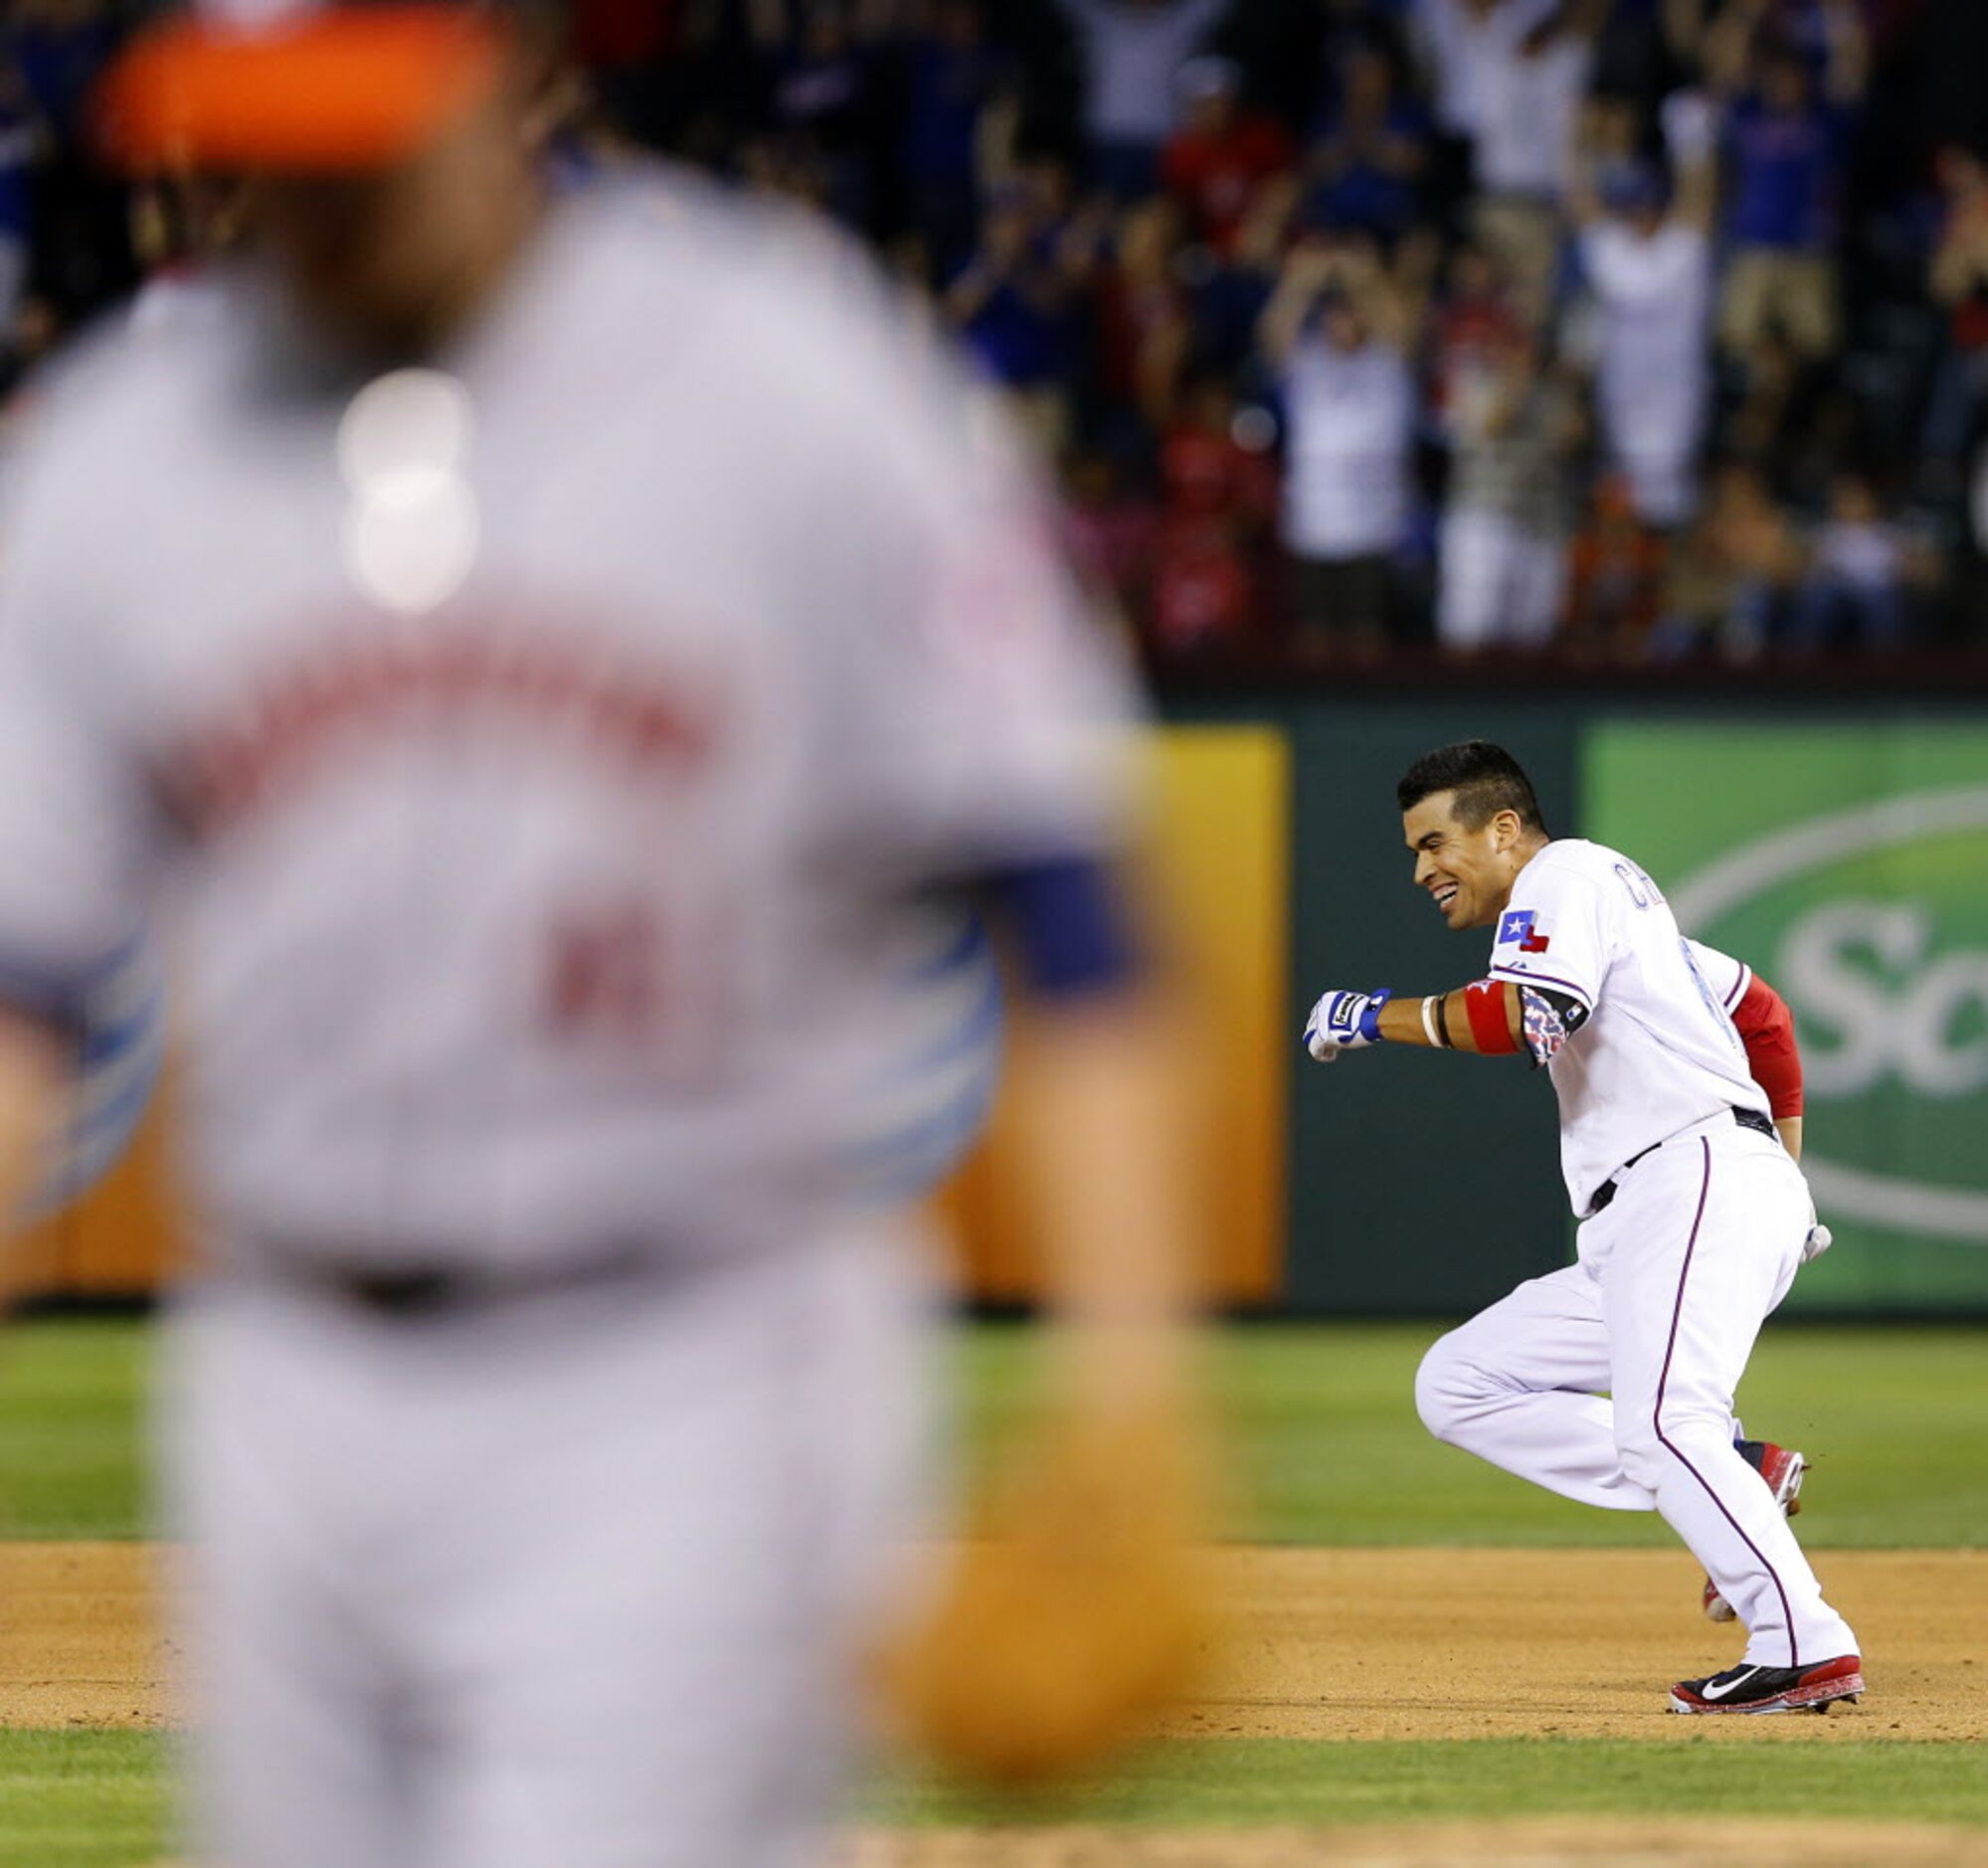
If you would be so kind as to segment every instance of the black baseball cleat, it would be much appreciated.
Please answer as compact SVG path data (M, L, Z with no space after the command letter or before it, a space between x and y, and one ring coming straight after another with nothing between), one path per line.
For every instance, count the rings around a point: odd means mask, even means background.
M1865 1690L1860 1657L1852 1654L1806 1667L1777 1668L1743 1664L1706 1678L1678 1683L1671 1691L1670 1711L1681 1714L1769 1714L1801 1709L1823 1714L1834 1701L1856 1702Z

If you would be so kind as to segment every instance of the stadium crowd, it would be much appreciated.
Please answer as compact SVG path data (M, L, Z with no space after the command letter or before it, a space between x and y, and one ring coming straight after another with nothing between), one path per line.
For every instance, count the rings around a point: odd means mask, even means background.
M562 99L561 159L584 169L658 149L828 214L860 233L966 349L1059 470L1072 551L1117 594L1164 674L1549 654L1572 664L1962 665L1988 634L1988 5L1981 0L569 0L577 65ZM185 196L127 195L91 157L89 86L127 22L113 0L7 0L0 60L0 325L12 384L75 323L186 248Z

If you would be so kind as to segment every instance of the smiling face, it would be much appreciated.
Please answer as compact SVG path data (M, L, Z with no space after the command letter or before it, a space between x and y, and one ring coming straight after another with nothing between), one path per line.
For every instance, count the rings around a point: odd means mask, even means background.
M1528 828L1515 810L1494 811L1479 828L1472 829L1456 815L1457 791L1449 790L1428 794L1403 814L1404 839L1415 859L1414 884L1430 894L1451 930L1493 925L1508 905L1516 877L1546 840Z

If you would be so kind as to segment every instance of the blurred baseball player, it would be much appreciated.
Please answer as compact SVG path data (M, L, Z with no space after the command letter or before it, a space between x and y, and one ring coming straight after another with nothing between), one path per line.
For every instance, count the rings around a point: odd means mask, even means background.
M1305 1039L1321 1062L1380 1040L1531 1058L1548 1068L1559 1103L1563 1173L1579 1226L1576 1264L1527 1283L1434 1345L1417 1373L1417 1408L1434 1434L1569 1498L1613 1509L1657 1509L1707 1568L1709 1609L1729 1604L1750 1635L1741 1664L1671 1689L1676 1713L1765 1713L1858 1698L1864 1687L1856 1637L1822 1592L1783 1516L1800 1476L1799 1455L1735 1441L1732 1400L1761 1323L1785 1295L1802 1261L1826 1243L1794 1157L1800 1142L1799 1067L1784 1007L1745 967L1682 937L1661 890L1629 856L1587 841L1549 838L1529 779L1502 748L1472 740L1418 759L1397 788L1415 878L1453 929L1495 928L1489 976L1460 990L1416 1000L1382 992L1327 992L1312 1009Z
M977 975L958 904L983 901L1013 955L1046 1085L1032 1116L1043 1249L1063 1330L1064 1452L1046 1461L1047 1528L1015 1540L1042 1570L972 1569L891 1660L905 1705L940 1743L1014 1775L1076 1758L1172 1676L1191 1618L1173 1591L1186 1516L1171 1028L1113 877L1122 838L1120 679L1045 543L1033 487L932 356L824 238L748 221L688 183L547 199L519 129L533 107L534 43L485 9L434 4L326 8L248 0L157 28L115 74L104 105L124 155L245 176L242 251L211 314L86 355L47 396L0 549L0 1161L13 1187L30 1174L72 1063L80 983L159 904L172 938L208 1273L180 1306L168 1355L163 1436L176 1527L190 1538L202 1847L229 1868L754 1868L815 1860L842 1751L862 1622L922 1438L922 1239L878 1197L976 1118L984 1023L931 999ZM1110 1643L1040 1654L1024 1617L982 1610L1048 1573L1080 1523L1102 1538Z

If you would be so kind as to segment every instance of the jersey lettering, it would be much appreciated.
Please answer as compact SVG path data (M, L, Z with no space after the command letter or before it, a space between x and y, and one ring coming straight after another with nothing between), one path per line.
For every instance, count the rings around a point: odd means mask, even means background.
M170 750L163 764L162 785L180 821L196 836L223 832L319 767L363 749L385 732L431 730L446 722L469 719L489 726L512 722L628 779L679 778L710 763L721 727L712 694L684 689L647 668L625 665L604 648L593 650L550 628L506 633L501 624L372 636L348 643L332 637L314 654L268 675L240 697L232 710Z
M1644 911L1665 900L1664 895L1647 873L1625 859L1614 862L1614 872L1623 883L1636 907Z

